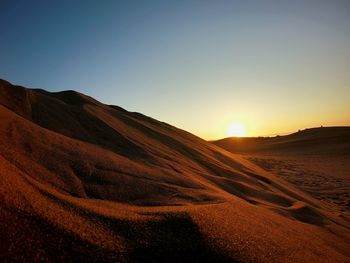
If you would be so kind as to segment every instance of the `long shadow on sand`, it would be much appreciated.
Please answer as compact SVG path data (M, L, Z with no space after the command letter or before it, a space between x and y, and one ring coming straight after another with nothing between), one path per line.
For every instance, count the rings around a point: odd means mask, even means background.
M205 239L200 232L197 225L192 220L190 216L185 213L170 213L146 214L156 216L156 219L136 223L131 221L130 222L122 221L116 222L111 220L110 226L117 233L128 239L133 248L130 254L126 255L127 261L132 262L238 262L214 250L206 243Z
M20 248L19 254L9 248L3 247L0 249L7 253L2 253L3 263L10 259L15 261L38 262L148 262L238 262L233 259L226 256L210 248L201 234L197 226L193 222L189 216L184 213L158 214L156 219L138 222L134 221L127 221L104 218L97 218L102 222L108 225L111 231L127 241L127 252L120 252L108 250L81 239L80 237L59 228L50 222L43 219L35 215L18 213L10 208L3 207L7 215L12 218L12 221L6 220L9 228L21 226L18 230L23 240L15 247ZM90 214L89 217L95 217ZM33 240L28 243L27 240Z

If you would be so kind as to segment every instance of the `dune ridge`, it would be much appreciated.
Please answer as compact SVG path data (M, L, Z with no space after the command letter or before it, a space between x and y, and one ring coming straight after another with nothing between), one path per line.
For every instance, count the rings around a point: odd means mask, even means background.
M338 212L247 160L185 131L138 113L129 112L117 106L106 105L78 92L68 91L53 93L38 89L28 89L0 80L0 196L2 244L0 253L2 262L23 261L71 261L82 260L88 262L202 262L206 260L221 262L348 262L350 255L350 221L340 216Z
M245 153L253 152L254 153L278 153L279 155L284 154L301 154L305 155L318 154L337 154L350 155L350 127L344 126L332 126L330 127L325 127L309 128L293 133L287 135L270 137L229 137L214 141L213 143L229 151Z

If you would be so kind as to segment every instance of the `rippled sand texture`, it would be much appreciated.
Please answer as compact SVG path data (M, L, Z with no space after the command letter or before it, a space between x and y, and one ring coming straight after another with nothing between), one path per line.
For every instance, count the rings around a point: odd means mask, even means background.
M138 113L129 112L119 107L105 105L85 95L72 91L53 93L14 86L5 81L0 81L0 200L1 262L73 261L90 262L321 262L348 262L350 254L350 222L336 210L243 157L229 152L186 132Z

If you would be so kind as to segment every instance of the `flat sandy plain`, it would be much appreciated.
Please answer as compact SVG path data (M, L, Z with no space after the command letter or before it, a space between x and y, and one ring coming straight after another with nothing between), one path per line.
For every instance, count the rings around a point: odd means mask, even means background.
M340 210L349 216L350 208L350 156L333 156L315 155L298 156L264 155L260 154L244 156L249 160L255 163L266 170L291 183L314 197L331 205L337 206Z

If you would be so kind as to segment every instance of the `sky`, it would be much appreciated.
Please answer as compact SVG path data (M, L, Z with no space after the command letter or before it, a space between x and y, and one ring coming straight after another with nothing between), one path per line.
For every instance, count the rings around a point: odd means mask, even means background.
M304 0L286 1L282 0L206 1L87 1L14 1L0 0L0 77L18 85L55 91L72 89L91 96L104 103L118 105L130 111L137 111L210 140L237 134L245 136L261 136L288 133L309 127L350 125L350 0Z

